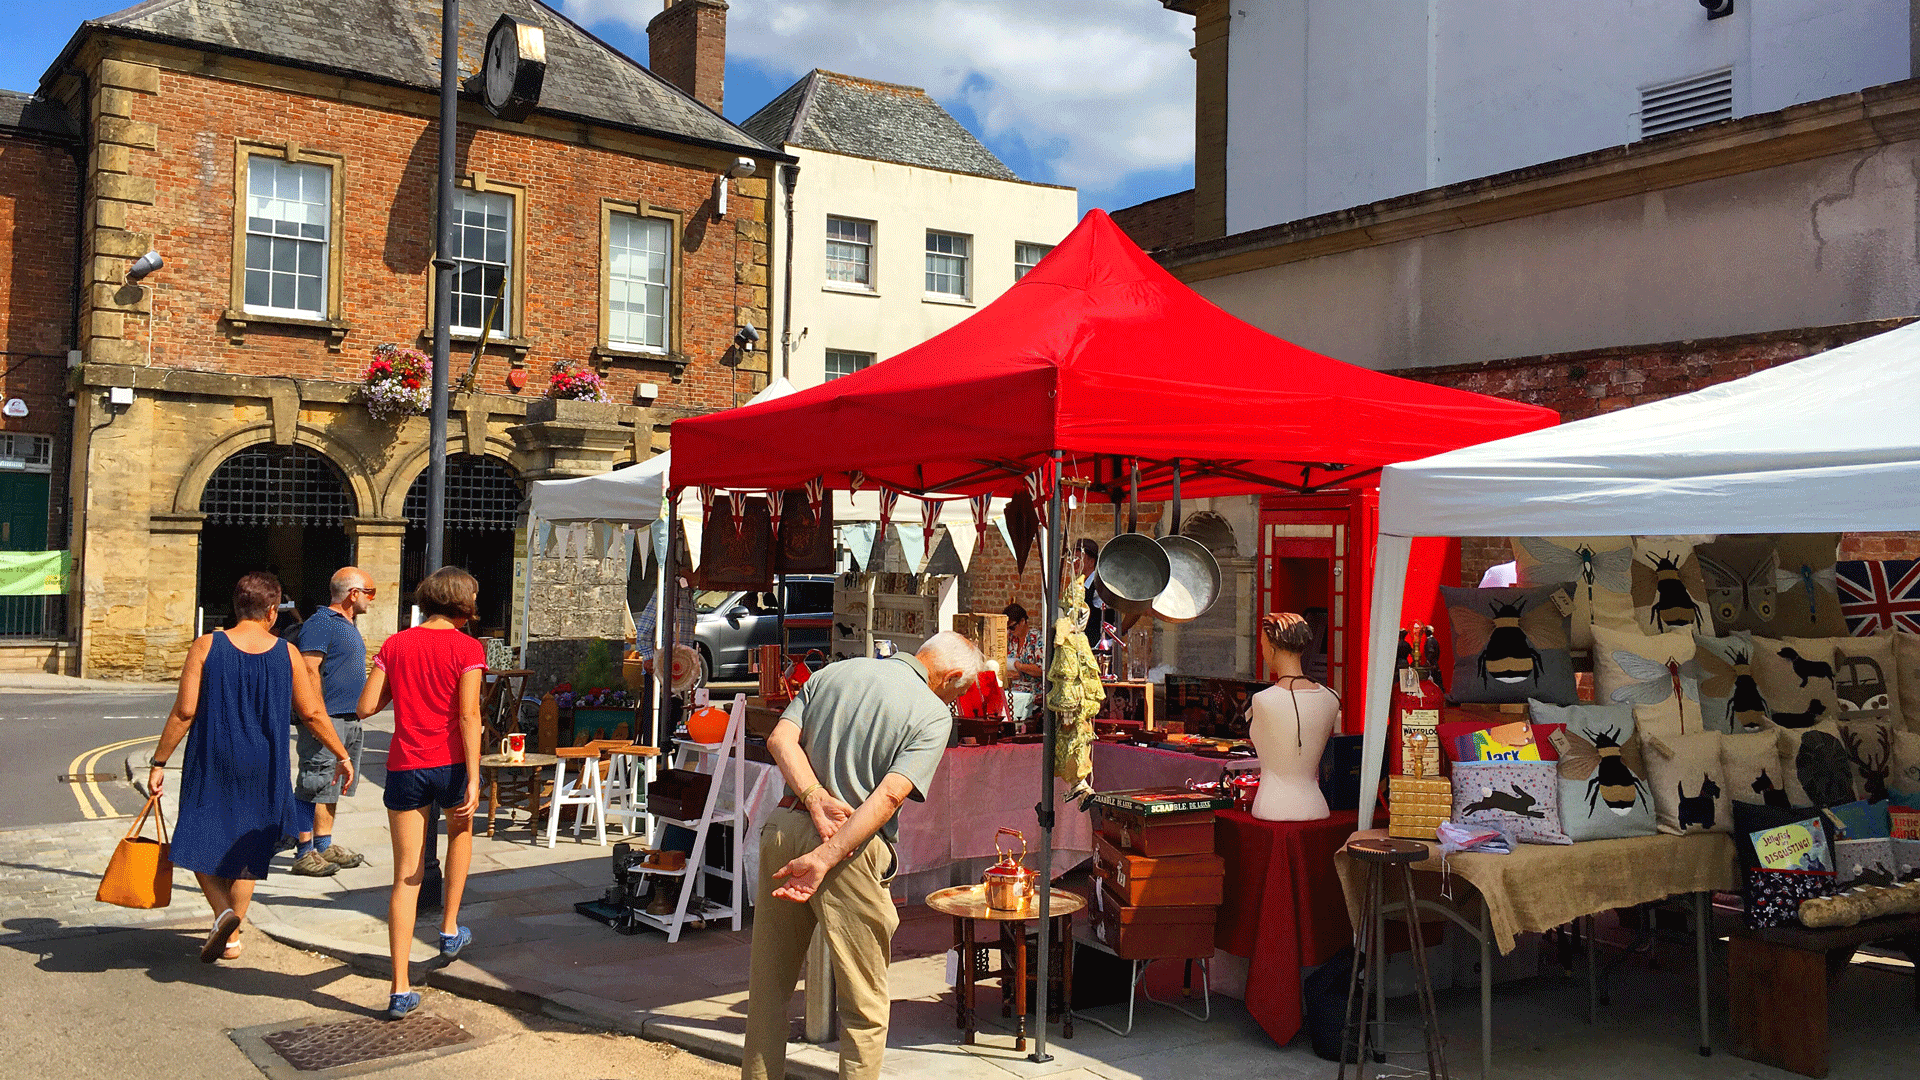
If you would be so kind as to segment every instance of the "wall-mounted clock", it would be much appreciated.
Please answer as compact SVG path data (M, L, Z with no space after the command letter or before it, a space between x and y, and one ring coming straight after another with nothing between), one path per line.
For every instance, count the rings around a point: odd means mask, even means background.
M511 121L525 120L537 107L547 65L543 28L522 24L504 13L489 32L481 76L481 96L486 107L494 116Z

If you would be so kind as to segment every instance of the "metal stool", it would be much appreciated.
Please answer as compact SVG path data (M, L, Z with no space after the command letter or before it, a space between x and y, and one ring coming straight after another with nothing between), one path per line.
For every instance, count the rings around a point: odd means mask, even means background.
M1382 1050L1384 1018L1385 919L1388 867L1397 864L1404 891L1404 909L1410 936L1429 1078L1448 1080L1425 952L1420 935L1411 865L1429 857L1426 845L1415 842L1382 838L1351 841L1343 848L1348 857L1367 867L1366 892L1355 944L1365 960L1365 977L1357 964L1350 979L1339 1075L1344 1080L1347 1046L1357 1044L1355 1077L1365 1080L1372 1057L1384 1062L1386 1054L1415 1052ZM1368 1021L1364 987L1380 995L1375 1019Z

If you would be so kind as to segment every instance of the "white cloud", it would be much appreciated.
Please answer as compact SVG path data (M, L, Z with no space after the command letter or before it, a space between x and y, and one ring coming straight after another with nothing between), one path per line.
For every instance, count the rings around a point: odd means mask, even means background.
M728 45L729 55L796 78L815 67L922 87L944 104L964 103L980 120L979 136L991 142L1017 136L1049 174L1030 178L1099 189L1118 184L1128 173L1186 165L1193 156L1193 102L1192 21L1150 0L729 0ZM661 8L660 0L564 0L567 15L587 25L615 20L640 31Z

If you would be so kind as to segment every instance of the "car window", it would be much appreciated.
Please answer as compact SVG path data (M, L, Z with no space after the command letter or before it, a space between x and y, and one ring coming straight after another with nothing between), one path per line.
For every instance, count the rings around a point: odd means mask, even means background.
M833 586L831 582L819 582L801 581L788 583L789 611L794 613L817 614L833 611Z
M723 610L734 593L730 591L704 590L698 594L695 600L696 612L703 614L712 613L716 611Z

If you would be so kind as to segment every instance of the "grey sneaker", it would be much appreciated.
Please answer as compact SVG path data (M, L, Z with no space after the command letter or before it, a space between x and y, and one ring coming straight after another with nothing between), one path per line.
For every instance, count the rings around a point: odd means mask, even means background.
M357 867L365 863L365 857L361 854L350 849L338 843L334 843L325 850L316 852L326 861L344 869Z
M332 876L337 873L340 867L324 858L318 851L310 851L293 861L291 872L297 876L320 877Z

